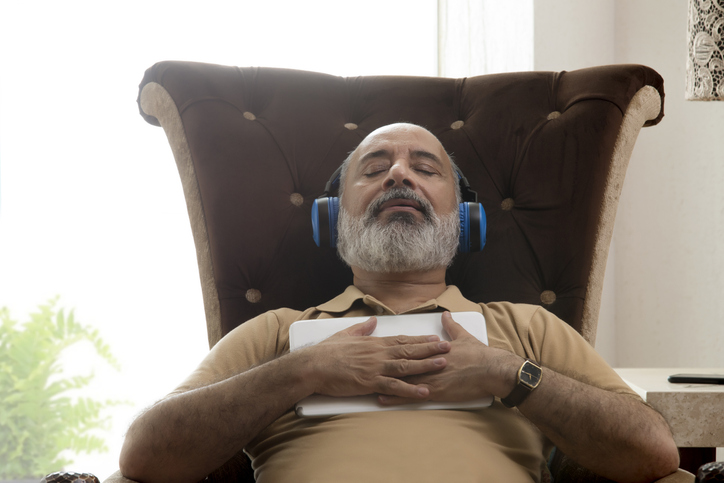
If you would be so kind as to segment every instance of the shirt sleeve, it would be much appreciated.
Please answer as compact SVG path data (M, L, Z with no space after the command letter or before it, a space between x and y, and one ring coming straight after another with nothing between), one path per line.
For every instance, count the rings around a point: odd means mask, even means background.
M240 325L226 335L214 346L196 369L170 395L179 394L187 391L219 382L279 356L283 353L285 344L288 339L288 324L283 324L280 320L293 319L296 311L287 310L278 311L270 311Z
M618 375L577 331L551 313L540 306L512 304L489 304L483 307L491 346L499 347L535 361L543 366L568 377L605 390L639 397Z

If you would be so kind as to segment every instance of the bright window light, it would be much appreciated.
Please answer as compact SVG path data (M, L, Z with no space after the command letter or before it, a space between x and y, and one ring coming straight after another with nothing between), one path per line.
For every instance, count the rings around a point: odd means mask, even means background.
M124 432L134 415L169 392L196 366L208 348L196 258L179 177L163 131L144 122L135 103L140 81L146 68L161 60L185 60L241 66L268 66L310 70L345 76L386 74L437 75L437 4L436 0L298 1L137 1L115 2L49 0L36 2L9 1L0 3L0 307L7 306L15 318L23 320L32 309L57 294L63 307L75 308L76 319L97 327L123 367L119 373L79 349L67 355L69 370L85 374L93 365L97 377L87 393L101 399L125 399L133 403L114 410L112 431L104 435L111 450L107 454L76 457L70 470L91 472L104 479L116 470Z

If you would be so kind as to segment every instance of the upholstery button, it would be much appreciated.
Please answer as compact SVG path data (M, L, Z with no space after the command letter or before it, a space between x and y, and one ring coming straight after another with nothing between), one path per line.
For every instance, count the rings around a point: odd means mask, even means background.
M549 120L557 119L562 114L558 111L552 111L547 117L548 121Z
M501 206L502 210L506 211L510 211L514 206L514 200L511 198L506 198L501 202Z
M261 294L259 290L255 289L250 289L246 292L245 296L247 300L251 303L258 303L261 299Z
M256 116L252 113L248 111L247 111L243 113L243 117L247 119L247 120L254 121L256 118Z
M290 196L290 201L293 205L297 206L301 206L303 204L304 200L303 196L301 194L297 193L292 193Z
M358 125L354 123L348 123L344 124L344 127L349 130L356 130L358 127Z
M450 127L455 130L459 129L464 126L464 121L460 120L453 122Z
M556 295L553 291L549 290L546 290L541 293L540 299L543 304L548 305L549 305L556 301Z

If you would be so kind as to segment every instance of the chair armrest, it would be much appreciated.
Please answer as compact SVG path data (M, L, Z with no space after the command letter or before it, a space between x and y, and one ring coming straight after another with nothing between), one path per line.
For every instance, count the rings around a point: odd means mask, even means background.
M136 483L135 481L124 477L121 473L120 471L116 471L116 472L109 476L103 483Z
M696 477L696 483L701 483L721 481L724 480L724 461L719 461L715 462L709 463L703 465L698 469Z
M694 475L684 470L680 469L674 473L656 481L656 483L693 483L695 479ZM104 483L138 483L133 480L126 478L118 470L102 482Z
M61 472L56 472L46 475L39 483L79 483L83 482L90 483L99 483L99 479L94 475L90 473L80 473L60 471Z
M680 469L674 473L656 481L656 483L693 483L695 479L694 475L684 470ZM133 480L127 479L121 475L120 471L117 471L106 479L103 483L137 483Z
M682 469L678 469L676 472L669 475L656 481L656 483L693 483L695 479L694 475Z
M554 481L561 483L605 483L612 481L595 474L589 470L583 467L560 451L556 451L556 454L550 466L550 468ZM682 469L678 469L676 472L669 475L656 481L656 483L694 483L695 479L694 475Z

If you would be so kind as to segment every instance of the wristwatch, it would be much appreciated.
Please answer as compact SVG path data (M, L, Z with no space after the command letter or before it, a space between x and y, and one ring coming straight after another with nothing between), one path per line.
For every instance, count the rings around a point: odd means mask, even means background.
M528 396L540 383L542 375L542 371L541 366L528 359L520 367L517 374L517 384L511 393L500 401L507 407L511 408L521 404Z

